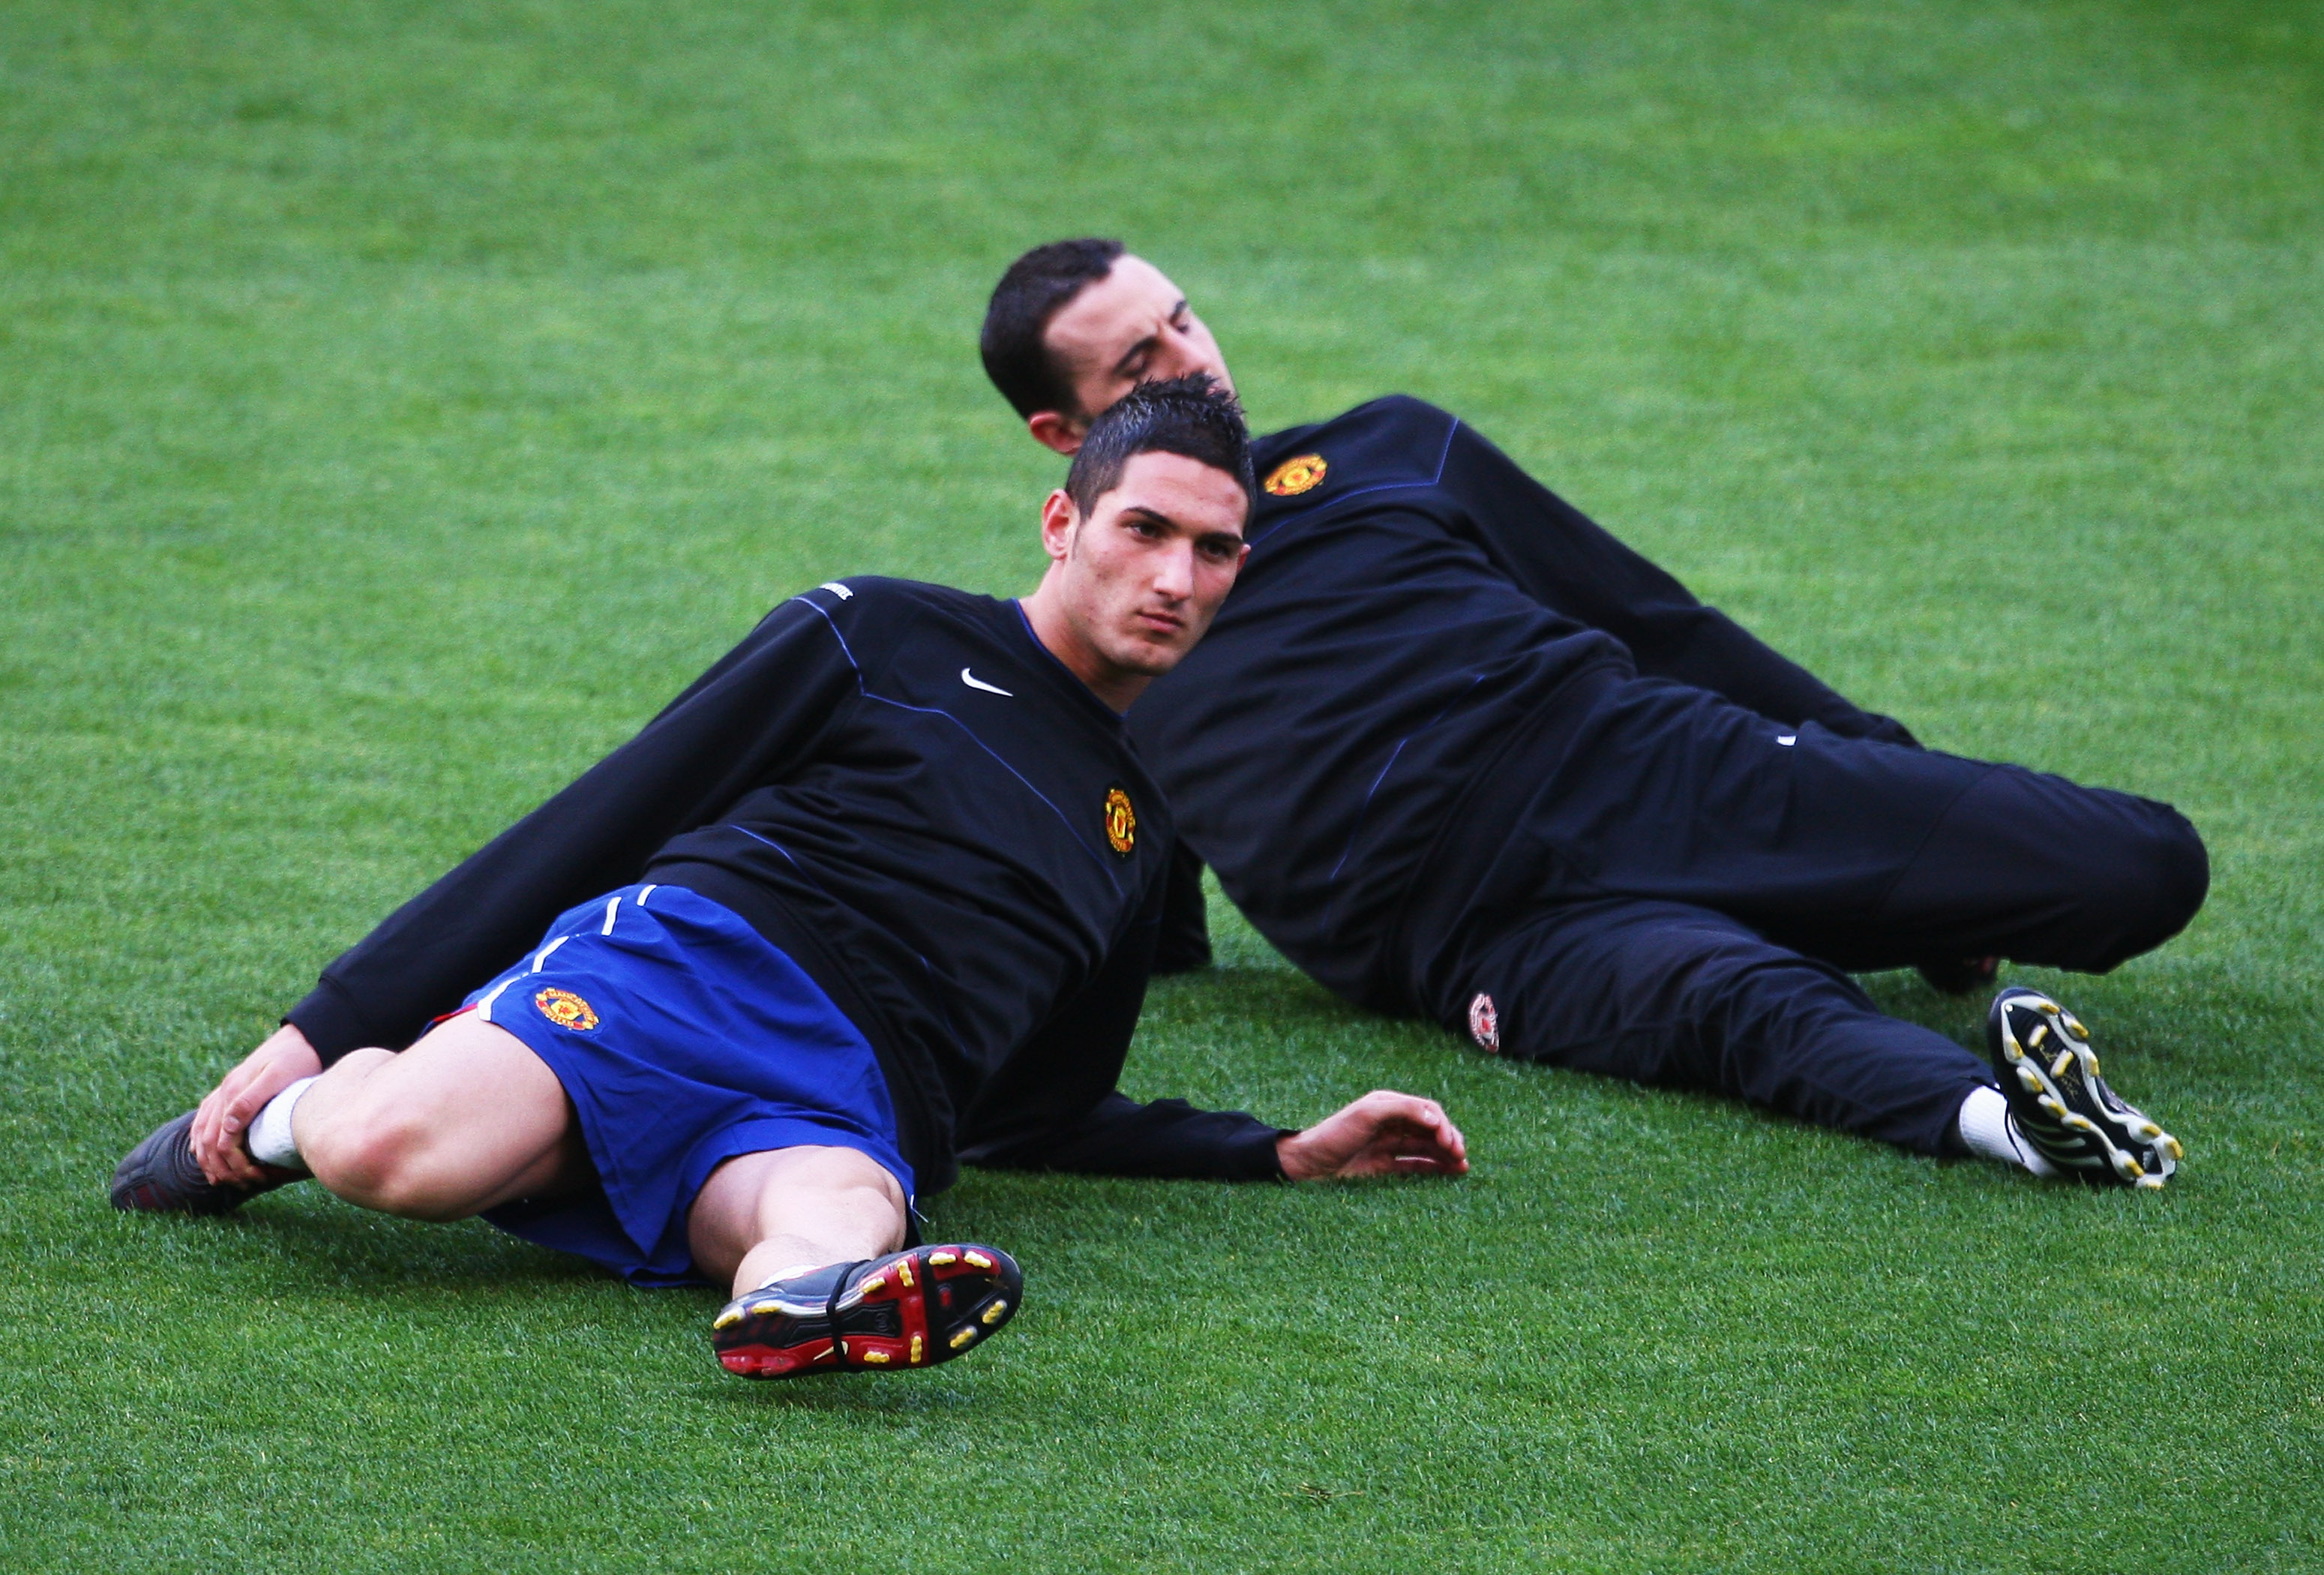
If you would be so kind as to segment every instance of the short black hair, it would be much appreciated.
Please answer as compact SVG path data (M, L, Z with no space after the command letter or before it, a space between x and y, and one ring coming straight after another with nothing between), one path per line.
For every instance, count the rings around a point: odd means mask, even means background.
M1126 249L1120 240L1091 237L1056 241L1038 246L1019 256L1002 275L991 298L980 336L981 355L989 377L1022 417L1047 410L1078 417L1078 400L1055 364L1044 339L1053 317L1090 284L1107 277Z
M1101 497L1119 485L1129 460L1141 453L1162 452L1188 457L1234 476L1245 495L1248 511L1257 493L1247 427L1239 401L1204 371L1170 380L1140 383L1094 419L1074 458L1063 487L1085 519Z

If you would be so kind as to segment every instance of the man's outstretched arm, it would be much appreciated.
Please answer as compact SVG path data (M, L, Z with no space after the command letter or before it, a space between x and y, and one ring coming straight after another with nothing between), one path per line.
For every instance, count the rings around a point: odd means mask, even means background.
M1462 503L1480 543L1498 565L1541 603L1612 635L1629 648L1640 671L1714 692L1773 721L1794 725L1811 719L1840 734L1908 743L1918 741L1895 719L1863 710L1692 594L1674 578L1535 480L1489 442L1462 424L1452 441L1441 484Z
M1373 1091L1312 1127L1296 1131L1271 1127L1244 1113L1202 1110L1176 1099L1140 1103L1111 1092L1082 1119L1010 1148L974 1150L963 1157L990 1166L1168 1179L1308 1181L1393 1174L1462 1174L1468 1169L1464 1138L1437 1102L1392 1091Z
M779 605L746 639L620 749L412 899L326 969L316 989L288 1013L285 1026L233 1070L203 1102L191 1134L194 1154L214 1180L254 1181L256 1174L241 1152L240 1136L257 1110L282 1088L358 1047L401 1048L534 943L558 912L637 878L646 861L669 837L705 823L806 750L855 686L854 669L821 612L796 598Z
M1293 1133L1241 1112L1204 1110L1171 1098L1140 1104L1114 1088L1141 1011L1167 885L1157 879L1136 923L1094 978L991 1081L962 1121L962 1160L987 1166L1175 1179L1295 1180L1390 1174L1461 1174L1468 1168L1462 1136L1434 1102L1386 1091L1369 1094L1309 1129Z

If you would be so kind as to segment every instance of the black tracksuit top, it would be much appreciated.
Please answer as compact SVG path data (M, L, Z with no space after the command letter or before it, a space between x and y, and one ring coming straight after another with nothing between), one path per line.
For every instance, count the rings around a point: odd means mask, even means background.
M1253 549L1204 640L1131 707L1130 728L1171 798L1185 846L1216 868L1225 890L1261 932L1304 970L1349 999L1388 1010L1414 1010L1391 936L1433 868L1474 868L1476 849L1499 846L1538 779L1522 762L1559 715L1559 693L1591 673L1664 677L1711 690L1780 723L1817 720L1839 733L1910 740L1899 724L1859 709L1758 640L1547 490L1454 416L1410 397L1394 396L1257 440L1254 456L1264 486L1248 531ZM1203 957L1198 864L1182 859L1163 942L1167 966Z
M1156 1176L1273 1177L1277 1128L1167 1101L1139 1105L1114 1091L1143 998L1167 883L1173 834L1167 808L1117 716L1037 640L1018 604L915 582L867 577L832 583L786 602L631 741L400 909L325 971L318 987L288 1015L328 1063L359 1045L400 1048L530 948L560 912L612 889L644 879L684 887L732 908L798 962L872 1043L890 1086L903 1153L929 1193L950 1184L956 1161Z

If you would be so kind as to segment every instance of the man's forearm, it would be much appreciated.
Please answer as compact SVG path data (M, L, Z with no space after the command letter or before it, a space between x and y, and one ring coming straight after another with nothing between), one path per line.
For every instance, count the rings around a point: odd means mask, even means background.
M1010 1142L974 1146L962 1152L965 1162L1000 1168L1058 1171L1163 1179L1265 1180L1280 1178L1276 1143L1287 1133L1243 1113L1202 1110L1176 1099L1138 1103L1117 1092L1110 1094L1078 1121Z

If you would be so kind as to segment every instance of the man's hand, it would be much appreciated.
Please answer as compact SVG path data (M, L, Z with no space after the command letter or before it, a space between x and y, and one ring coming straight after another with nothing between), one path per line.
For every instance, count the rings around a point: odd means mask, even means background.
M218 1086L200 1102L189 1136L191 1150L208 1179L215 1184L255 1184L265 1178L244 1147L244 1132L259 1110L288 1084L323 1070L319 1055L298 1027L285 1023L226 1075Z
M1286 1179L1296 1181L1406 1174L1458 1175L1469 1170L1463 1138L1437 1102L1390 1091L1374 1091L1307 1129L1277 1139L1277 1161Z

